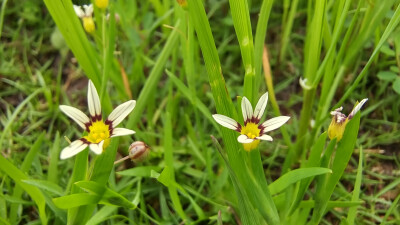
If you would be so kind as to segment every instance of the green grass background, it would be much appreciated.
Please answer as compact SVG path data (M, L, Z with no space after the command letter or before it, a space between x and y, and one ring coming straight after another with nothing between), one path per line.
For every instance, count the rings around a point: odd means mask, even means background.
M400 90L400 19L399 0L282 1L229 0L189 0L187 6L182 7L172 0L156 0L146 1L126 0L112 1L107 11L120 17L108 19L99 9L95 10L96 32L93 36L85 33L68 0L18 1L2 0L0 15L0 188L0 224L210 224L399 224L400 162L399 144ZM87 113L86 92L88 78L93 81L100 95L105 116L116 106L130 99L137 100L136 108L120 126L136 130L136 135L115 139L105 153L98 157L86 151L68 160L59 161L59 152L68 145L65 136L72 140L81 136L83 131L58 110L60 104L71 105ZM280 129L272 132L274 142L262 142L257 150L247 154L236 140L237 134L216 124L210 115L220 113L241 121L240 97L246 96L255 105L259 97L268 90L270 95L264 119L286 114L292 119ZM328 140L326 134L330 121L330 111L342 105L347 115L356 102L364 98L370 98L362 110L349 124L343 140L337 144ZM130 144L137 140L144 141L152 148L148 160L136 164L128 161L113 167L113 161L126 155ZM305 89L299 83L299 79L307 79ZM263 57L264 45L268 51L268 60Z

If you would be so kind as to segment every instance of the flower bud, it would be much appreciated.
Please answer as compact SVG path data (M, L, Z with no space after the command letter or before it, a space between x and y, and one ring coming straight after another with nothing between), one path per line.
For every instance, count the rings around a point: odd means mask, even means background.
M108 7L109 1L110 0L95 0L95 4L98 8L102 9L106 9Z
M136 162L140 162L147 158L150 152L150 149L148 145L141 141L136 141L131 144L129 148L129 156L132 161Z
M341 112L343 108L343 107L336 109L330 113L333 116L330 124L328 130L328 135L331 140L335 138L336 138L338 143L342 138L347 124L361 108L365 103L368 99L366 99L368 98L364 99L359 103L357 102L351 113L347 116Z

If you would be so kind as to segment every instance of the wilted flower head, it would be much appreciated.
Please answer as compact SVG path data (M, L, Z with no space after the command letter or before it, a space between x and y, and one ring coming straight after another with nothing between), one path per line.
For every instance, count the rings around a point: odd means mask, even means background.
M84 28L86 32L91 33L95 31L95 26L94 21L92 16L93 12L93 5L91 4L89 5L85 5L81 6L73 5L73 7L77 16L82 19L83 25ZM83 10L82 8L83 6Z
M366 98L359 103L357 103L349 115L347 116L341 112L343 108L343 107L338 108L333 111L330 113L333 117L328 129L328 135L331 140L337 137L337 141L339 141L342 139L345 128L347 124L361 108L365 103L368 99Z
M135 131L124 128L116 128L122 121L134 108L136 104L135 100L128 101L120 105L114 109L105 121L102 120L101 105L100 100L96 89L93 83L89 79L88 90L88 105L90 116L90 118L78 109L70 106L60 105L60 110L72 119L82 128L88 132L87 135L71 143L68 147L64 148L61 152L60 158L63 159L69 158L77 154L85 149L89 146L92 151L97 154L101 154L103 150L107 148L110 143L110 138L120 136L130 135L135 133Z
M243 97L241 104L242 112L244 120L244 127L234 120L226 116L218 114L214 114L213 117L219 124L225 127L236 131L242 134L237 138L238 142L242 143L246 152L256 148L261 140L272 141L272 137L264 133L268 132L276 129L280 127L288 121L291 118L287 116L281 116L270 119L260 124L260 120L263 114L267 104L268 98L268 92L262 95L257 104L254 111L250 102L246 97Z

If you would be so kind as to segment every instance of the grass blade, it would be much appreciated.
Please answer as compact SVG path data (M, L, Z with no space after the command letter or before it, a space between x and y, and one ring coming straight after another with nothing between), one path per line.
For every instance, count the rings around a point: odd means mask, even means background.
M11 163L0 154L0 169L6 174L14 180L14 182L20 186L21 186L24 191L28 193L37 206L42 224L46 225L47 223L47 218L45 208L45 199L43 195L39 189L31 185L24 183L23 180L25 180L29 179L29 177Z

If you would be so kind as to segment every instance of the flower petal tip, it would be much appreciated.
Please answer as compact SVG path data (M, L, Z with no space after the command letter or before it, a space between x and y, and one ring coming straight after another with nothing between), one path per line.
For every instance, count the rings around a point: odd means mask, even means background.
M236 130L238 130L239 126L240 126L239 123L232 119L226 116L219 114L213 114L212 116L217 123L229 129Z
M253 142L254 140L247 137L247 136L243 134L239 136L238 135L237 141L240 143L245 144Z

